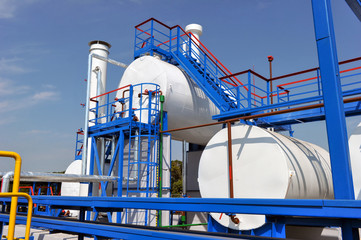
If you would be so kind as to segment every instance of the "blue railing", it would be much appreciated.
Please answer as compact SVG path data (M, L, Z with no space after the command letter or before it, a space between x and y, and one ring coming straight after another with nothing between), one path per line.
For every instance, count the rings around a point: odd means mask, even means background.
M82 158L83 147L84 139L84 133L82 129L79 129L76 134L76 138L75 151L75 155L74 160L81 160Z
M150 19L134 27L136 28L135 38L135 57L139 57L143 54L159 54L163 56L165 61L170 61L174 60L184 68L193 78L207 95L221 111L225 111L236 108L236 90L232 88L242 84L235 76L225 82L219 79L232 73L191 33L187 33L179 26L170 27L154 19ZM242 95L243 91L238 93Z
M143 54L158 54L164 57L164 60L171 62L175 60L179 64L183 67L221 111L229 111L238 109L247 111L261 107L271 109L272 105L283 104L285 108L295 105L300 105L312 102L322 101L322 96L321 77L318 68L311 69L303 71L269 79L251 70L247 70L239 73L233 74L195 37L191 33L187 33L179 26L170 27L162 23L155 19L151 18L135 27L135 57L139 57ZM340 73L343 96L345 97L361 93L361 70L360 63L361 57L341 62L340 63ZM191 64L183 64L186 60Z
M95 116L89 118L90 125L96 125L113 123L117 120L134 120L143 123L149 123L154 120L155 116L159 113L159 102L155 103L144 104L140 103L135 105L134 101L135 97L134 92L144 95L150 93L160 95L160 89L159 85L152 83L141 83L143 84L128 85L91 98L90 101L96 105L88 110Z

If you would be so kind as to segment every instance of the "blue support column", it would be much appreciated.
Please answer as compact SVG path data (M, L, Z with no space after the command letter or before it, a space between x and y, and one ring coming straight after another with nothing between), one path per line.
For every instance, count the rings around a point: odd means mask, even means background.
M319 63L320 69L326 120L328 139L330 151L331 162L335 199L354 199L354 195L351 170L350 165L348 144L345 117L341 88L336 48L330 3L330 0L312 0L312 5L314 18L315 32L317 44Z
M118 144L120 147L118 156L118 174L119 178L118 183L117 197L122 197L123 183L122 185L123 179L123 175L124 157L124 132L122 131L120 131L119 135ZM115 223L121 223L121 212L117 212L117 222Z
M340 78L334 32L330 0L312 0L312 4L315 30L322 86L328 139L329 144L334 191L335 199L354 199L354 194L347 136L345 116L341 89ZM342 227L342 238L348 240L359 239L358 232L351 227L351 222L346 221Z

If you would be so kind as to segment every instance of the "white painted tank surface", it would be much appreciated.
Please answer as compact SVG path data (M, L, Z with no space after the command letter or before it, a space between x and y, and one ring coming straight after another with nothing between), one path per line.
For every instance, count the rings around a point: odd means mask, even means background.
M81 186L79 182L62 182L61 187L61 196L81 196L80 194L81 190ZM65 172L65 174L77 174L77 175L81 174L82 165L82 161L80 160L75 160L68 166ZM77 210L69 210L70 212L70 216L74 217L78 217L79 211Z
M329 156L327 151L313 144L289 137L254 126L242 125L234 125L232 129L232 145L234 198L257 198L280 199L333 199L333 187ZM227 144L228 136L226 128L218 132L208 143L201 157L199 166L198 179L201 196L205 198L229 198L228 152ZM212 217L224 226L238 230L246 230L258 228L265 223L265 215L254 215L236 214L241 223L235 224L226 214L216 213L211 213Z
M217 114L218 110L212 102L208 99L204 93L193 81L190 77L179 68L161 60L157 57L149 56L143 56L132 62L125 71L123 76L120 82L119 87L125 86L129 84L150 83L158 84L162 93L165 97L164 110L168 112L168 129L179 128L208 123L212 122L211 116ZM180 131L172 133L173 139L184 140L193 143L205 145L208 141L220 128L220 126L198 128L185 131ZM133 108L137 108L139 105L138 89L134 89L134 103ZM121 98L124 90L120 90L117 94L117 98ZM144 94L143 97L148 98Z
M355 199L357 200L361 200L361 147L361 124L360 122L354 131L351 135L349 139L349 144L350 158L352 171L354 190Z

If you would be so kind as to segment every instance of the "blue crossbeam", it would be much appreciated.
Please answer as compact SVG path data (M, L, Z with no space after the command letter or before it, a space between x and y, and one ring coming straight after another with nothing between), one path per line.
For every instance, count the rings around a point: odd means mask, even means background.
M107 197L74 197L52 196L33 196L34 203L53 206L75 206L105 208L111 207L117 209L127 208L138 209L171 210L181 211L233 213L254 214L262 214L272 216L278 216L280 215L287 216L330 218L360 219L361 213L361 201L357 200L315 200L285 199L240 199L200 198L143 198L133 197L129 198ZM17 201L21 202L25 200L20 199ZM1 202L5 199L0 199Z
M212 233L191 231L172 230L163 228L147 227L126 225L89 222L82 222L74 220L49 218L33 217L32 220L32 226L58 230L78 234L91 236L104 237L114 239L153 239L163 239L182 240L189 239L193 240L222 239L272 239L280 239L278 238L268 238L235 234ZM17 224L25 224L27 218L23 216L17 216ZM9 215L4 214L0 214L0 222L8 222Z

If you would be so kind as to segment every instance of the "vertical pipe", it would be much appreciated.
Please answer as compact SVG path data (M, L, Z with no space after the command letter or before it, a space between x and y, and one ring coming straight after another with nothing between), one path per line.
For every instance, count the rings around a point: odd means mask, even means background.
M162 187L163 183L162 179L163 175L163 135L164 134L160 133L159 138L159 182L158 197L161 198L162 198L162 193L163 189ZM160 131L164 130L163 129L163 106L165 99L164 95L160 95ZM158 226L162 227L162 212L160 209L158 212Z
M0 156L3 157L10 157L14 159L15 161L14 173L13 188L12 193L18 193L19 189L20 179L21 163L21 159L20 155L14 152L2 151L0 151ZM16 220L17 206L17 202L18 198L16 197L12 197L11 199L11 203L9 220L8 235L8 239L14 239L15 224Z
M229 192L230 192L229 196L230 198L234 198L233 183L233 170L232 153L232 143L231 126L231 122L228 121L227 123L228 137L228 157L229 175Z
M83 144L82 163L82 169L81 173L84 175L87 174L87 165L88 157L87 159L88 151L88 147L90 142L88 138L89 115L89 111L90 91L91 71L92 61L93 55L91 54L89 54L88 61L88 71L87 84L86 101L85 106L86 104L85 111L85 117L84 136Z
M187 180L186 176L187 172L187 167L186 150L186 143L183 139L182 144L182 176L182 185L183 196L186 196L187 194Z
M270 79L270 91L271 97L270 95L271 100L271 104L273 104L273 89L272 74L272 66L273 56L268 56L269 65Z

